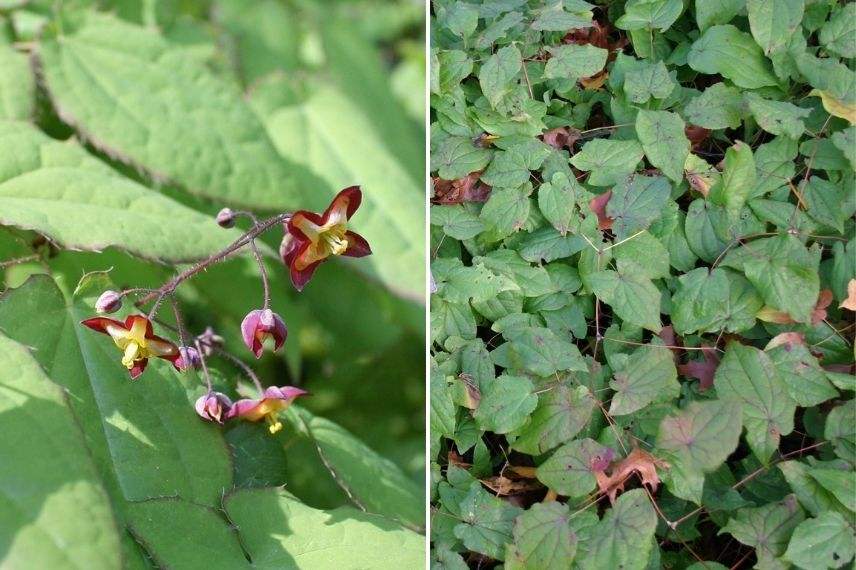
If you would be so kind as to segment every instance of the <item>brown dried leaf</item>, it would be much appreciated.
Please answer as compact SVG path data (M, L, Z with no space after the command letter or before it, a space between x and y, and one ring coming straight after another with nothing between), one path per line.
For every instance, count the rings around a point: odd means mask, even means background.
M609 72L605 69L592 76L580 79L580 83L585 90L591 91L600 89L606 82L609 76Z
M432 199L432 203L442 205L460 204L466 202L486 202L490 194L492 188L480 181L481 171L476 171L463 178L449 181L436 177L433 178L434 195Z
M503 496L522 494L544 487L539 481L531 479L520 479L516 480L505 477L501 475L497 475L484 479L480 479L481 483L487 487L497 495Z
M617 494L623 491L625 483L633 473L637 474L642 484L648 487L652 493L656 491L660 482L656 468L669 469L668 463L639 448L635 448L626 457L616 464L609 475L604 472L594 472L600 492L608 495L610 502L614 504Z

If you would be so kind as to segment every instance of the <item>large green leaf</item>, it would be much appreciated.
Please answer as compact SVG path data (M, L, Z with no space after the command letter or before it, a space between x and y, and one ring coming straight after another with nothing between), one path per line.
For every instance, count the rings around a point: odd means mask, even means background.
M570 525L570 508L566 505L554 501L546 503L537 503L516 519L513 530L514 542L512 555L506 557L506 566L524 568L537 568L547 570L570 569L576 552L577 538Z
M368 515L350 508L321 511L306 506L281 489L253 489L238 491L225 497L224 507L228 520L215 510L174 499L157 499L135 504L131 507L130 531L145 546L160 567L189 568L197 566L204 556L206 567L217 570L302 568L315 569L329 568L331 564L343 567L398 568L419 563L424 559L424 538L376 515ZM188 537L194 537L194 548L188 548Z
M580 45L572 44L548 48L552 56L545 65L544 74L546 78L569 78L574 80L595 75L601 70L607 61L608 51L590 44Z
M645 154L652 165L659 168L670 179L679 183L683 178L683 170L690 148L690 144L684 133L685 124L678 114L666 111L656 111L640 110L636 117L635 127L637 136L644 150Z
M793 531L804 520L804 514L794 495L789 495L779 503L771 503L755 508L748 508L740 509L732 519L722 528L721 533L729 533L737 540L743 544L756 548L759 565L767 567L785 552L788 542Z
M224 247L240 235L237 231L221 229L212 217L201 214L175 201L123 177L85 152L83 148L72 142L61 143L49 138L24 122L0 121L0 224L36 230L66 248L99 251L108 247L115 247L146 258L176 262L202 258Z
M584 171L591 171L586 181L593 186L608 186L619 182L634 172L644 153L642 148L636 140L614 140L598 138L585 143L580 151L571 158L571 163L577 168Z
M503 333L508 342L498 347L490 354L495 363L501 361L503 366L517 370L523 370L539 376L550 376L559 371L587 371L587 367L576 345L558 335L549 329L541 327L525 327L507 331Z
M33 117L35 109L35 80L26 55L15 51L10 47L5 45L0 45L0 119L19 120L27 120Z
M764 50L765 54L770 55L786 46L790 37L800 26L804 8L804 0L747 0L747 10L751 32L757 42Z
M738 141L726 151L724 162L724 171L720 180L710 191L710 198L712 202L725 207L731 218L737 218L742 210L747 199L755 187L756 177L756 169L751 147L742 141Z
M596 404L594 398L585 386L572 386L562 383L539 395L538 404L531 416L530 422L519 431L517 439L513 442L512 447L517 450L535 455L544 453L576 436L589 422Z
M516 46L507 46L500 49L494 54L490 56L480 69L478 76L482 90L492 107L497 108L505 97L509 95L514 85L514 81L522 67L521 53Z
M653 402L667 400L677 396L680 388L677 378L677 372L671 351L661 345L652 344L636 348L630 355L618 355L614 358L620 363L615 364L614 378L610 382L610 387L617 392L613 396L609 411L611 415L625 415L638 411Z
M777 85L778 81L772 73L769 61L765 58L762 50L748 33L742 32L732 25L718 25L710 27L692 45L687 58L689 66L697 71L707 74L720 74L740 87L751 89Z
M767 354L753 347L731 342L728 346L724 357L716 371L714 380L717 392L721 399L737 401L742 405L743 424L747 432L747 440L756 457L765 464L778 446L781 437L790 433L793 429L793 418L796 405L789 395L784 382Z
M657 448L665 453L670 465L670 489L675 495L692 501L698 504L702 503L702 484L693 484L694 481L703 481L704 474L713 471L721 466L738 445L742 427L734 418L740 414L739 404L722 401L711 401L707 402L692 402L683 410L675 414L668 416L661 421L657 437Z
M641 570L647 567L652 547L654 534L657 523L657 516L646 493L641 489L634 489L623 494L619 497L612 509L608 510L601 521L595 528L585 548L585 555L577 560L583 570L598 570L606 568L621 568L625 570Z
M280 489L239 491L227 497L224 502L229 518L237 527L243 544L252 559L254 568L292 568L324 570L333 567L397 568L416 567L424 563L425 542L423 537L379 516L366 514L347 507L326 511L312 509Z
M23 346L0 335L0 428L4 434L0 441L0 454L4 458L0 470L0 566L11 568L75 568L112 569L120 566L119 536L108 499L84 442L83 435L60 387L53 383Z
M505 375L501 375L483 389L478 407L475 411L474 417L481 430L504 434L519 428L529 419L529 415L535 408L538 402L538 397L534 392L534 386L528 378Z
M644 272L636 264L628 262L617 271L607 270L592 274L588 279L593 292L604 302L610 306L618 317L627 322L658 333L661 328L660 315L660 292L650 279L644 276Z
M259 120L242 98L238 88L213 75L183 50L170 45L155 31L131 25L108 15L89 13L79 30L41 42L38 53L46 86L61 117L71 124L93 144L112 156L143 168L155 177L173 180L188 190L210 198L244 206L269 209L304 206L306 200L317 200L316 181L300 167L279 157Z
M807 519L795 528L785 553L784 558L803 568L839 568L849 563L854 558L854 544L856 544L856 534L845 518L841 514L833 512L826 512L813 519Z
M613 218L613 229L619 241L628 238L639 231L647 228L661 215L670 195L670 183L665 177L659 176L651 177L634 174L626 178L613 188L611 196L606 206L606 213L608 217Z
M423 491L396 464L381 456L346 430L326 419L313 415L306 410L292 407L286 415L295 429L311 440L324 464L331 472L334 478L354 503L369 512L384 515L392 519L398 519L414 528L424 524Z
M69 403L80 424L99 471L114 499L134 501L163 496L175 496L202 504L217 505L224 490L231 486L231 471L225 446L218 428L200 421L193 411L191 397L177 374L165 363L152 361L141 380L130 382L127 371L120 363L121 354L108 336L95 333L79 324L80 320L93 316L92 301L109 283L103 279L90 280L90 288L73 297L66 287L63 292L49 276L35 276L20 288L7 291L0 304L0 330L12 338L34 348L34 355L50 377L69 393ZM29 318L35 306L41 319ZM201 385L193 391L203 393Z
M268 118L267 126L278 151L294 163L303 165L327 182L327 188L314 199L319 208L332 196L329 191L359 184L363 191L363 205L352 220L353 229L363 235L372 246L373 255L352 265L359 271L367 269L394 291L420 300L424 291L423 254L425 245L424 230L424 194L414 177L389 153L372 124L358 108L333 89L320 88L304 103L279 109Z
M672 308L671 319L676 332L683 334L697 332L714 332L724 329L730 332L740 332L751 328L756 322L755 316L764 304L754 287L741 275L725 269L716 268L711 271L704 267L700 267L684 274L678 278L677 288L672 298Z
M812 355L809 349L806 345L798 343L788 343L766 350L784 382L790 395L799 406L810 407L819 404L837 396L838 393L828 380L816 357Z
M684 110L684 115L689 123L709 129L737 128L741 124L743 116L743 101L739 90L724 83L717 83L705 89L699 96L692 99L686 106Z
M657 437L657 447L676 454L685 464L706 472L718 468L737 447L741 431L741 425L733 420L740 412L739 406L732 402L722 401L692 402L687 408L674 415L667 416L661 423Z
M596 479L594 473L597 469L599 464L608 463L612 451L593 440L586 438L579 440L572 440L558 449L545 461L537 468L537 478L551 489L562 495L576 498L583 497L592 491L596 485Z
M820 287L818 269L820 258L820 251L817 246L807 249L796 236L783 234L746 243L727 257L723 263L743 270L746 276L762 296L766 304L776 309L787 312L797 322L809 322L818 297Z
M454 533L461 540L467 548L498 560L503 560L505 553L505 544L511 541L514 521L523 511L518 507L512 505L490 494L482 488L481 483L477 481L471 484L469 491L462 499L459 506L460 511L464 520L455 526Z

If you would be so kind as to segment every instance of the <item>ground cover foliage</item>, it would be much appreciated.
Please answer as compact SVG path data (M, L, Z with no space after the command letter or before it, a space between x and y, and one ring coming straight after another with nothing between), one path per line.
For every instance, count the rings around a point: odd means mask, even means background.
M414 2L192 1L0 1L0 521L0 567L65 569L417 567L424 559L424 143L424 6ZM193 404L207 393L201 369L181 373L157 357L132 381L112 340L79 324L95 315L96 300L106 290L158 287L183 270L225 248L251 226L249 216L218 226L219 209L250 210L261 219L299 208L320 213L338 191L353 184L362 187L362 204L348 226L371 243L372 256L324 263L300 294L276 251L284 234L279 222L257 242L270 283L271 307L289 328L283 349L256 359L242 338L241 320L262 307L261 273L249 250L184 282L175 292L189 335L199 335L210 325L223 342L207 361L214 388L234 400L259 395L235 358L253 367L265 386L295 385L311 391L270 425L233 419L224 423L215 406L202 411ZM172 309L166 301L153 324L156 335L179 342ZM115 318L138 313L131 295Z
M611 569L840 568L852 565L854 538L854 311L856 304L854 233L856 137L856 4L821 0L682 0L437 2L433 3L431 41L431 344L432 348L430 422L432 561L433 568Z

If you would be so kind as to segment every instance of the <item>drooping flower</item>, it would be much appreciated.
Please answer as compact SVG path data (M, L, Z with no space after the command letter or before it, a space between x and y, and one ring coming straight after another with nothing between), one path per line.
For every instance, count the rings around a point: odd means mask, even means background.
M178 369L176 362L180 356L178 347L173 343L154 334L151 322L144 315L131 315L126 318L125 323L105 317L97 317L84 320L82 324L96 331L109 335L117 346L123 353L121 362L129 371L131 378L136 379L144 370L150 357L156 357L168 360Z
M274 342L274 351L278 350L284 343L287 337L287 328L281 316L268 309L250 311L242 321L241 328L243 339L248 348L253 352L256 358L260 358L264 348L263 343L268 338L272 338Z
M202 419L222 424L226 418L232 407L232 401L225 395L218 392L211 391L199 398L195 404L195 411Z
M280 254L290 270L291 279L295 288L300 291L311 278L318 265L331 256L342 255L352 257L363 257L371 254L371 249L367 241L357 233L347 230L347 223L359 207L362 195L359 186L351 186L339 192L322 215L302 210L294 213L285 225L286 232L280 247Z
M296 398L309 393L304 390L291 386L280 387L272 386L267 388L259 399L243 399L234 403L227 413L227 419L240 418L249 421L257 421L264 419L268 424L268 428L271 434L275 434L282 429L282 424L277 417L278 413L287 409Z
M185 371L189 369L194 369L199 368L201 361L200 355L197 349L193 347L181 346L179 349L179 358L174 363L177 369L181 371Z
M100 295L95 304L95 308L98 313L105 314L115 312L121 308L122 304L122 297L118 292L111 290L107 290Z

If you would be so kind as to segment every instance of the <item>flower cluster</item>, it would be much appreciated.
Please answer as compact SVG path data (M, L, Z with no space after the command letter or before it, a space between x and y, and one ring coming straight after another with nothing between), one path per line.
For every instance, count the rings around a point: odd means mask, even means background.
M340 191L322 214L302 210L260 221L252 213L222 209L216 216L217 224L225 228L234 227L238 218L246 216L252 223L251 228L228 247L180 273L157 289L140 288L103 292L95 303L96 312L103 314L115 313L122 308L123 298L129 295L143 295L134 303L137 308L153 303L147 314L131 314L122 321L100 316L81 321L85 327L110 336L122 354L121 361L133 380L142 375L151 357L167 360L178 370L201 369L207 385L207 392L195 402L196 413L204 420L219 424L232 419L241 419L254 422L265 420L272 435L283 429L277 415L289 407L294 400L308 392L293 386L263 386L251 368L224 349L222 340L210 327L187 342L183 321L174 294L181 283L248 246L257 261L264 290L263 307L248 312L241 324L241 335L246 346L259 359L268 345L275 352L284 345L289 333L284 319L270 308L270 288L266 269L255 241L262 233L281 223L285 231L279 252L283 262L288 268L293 286L301 292L322 262L334 256L364 257L371 254L370 246L362 236L347 229L348 222L360 206L362 195L359 187L353 186ZM213 355L223 356L241 368L251 379L259 392L259 397L233 401L226 395L213 390L206 362ZM154 334L153 322L172 328L156 318L158 311L165 299L172 303L180 345Z

